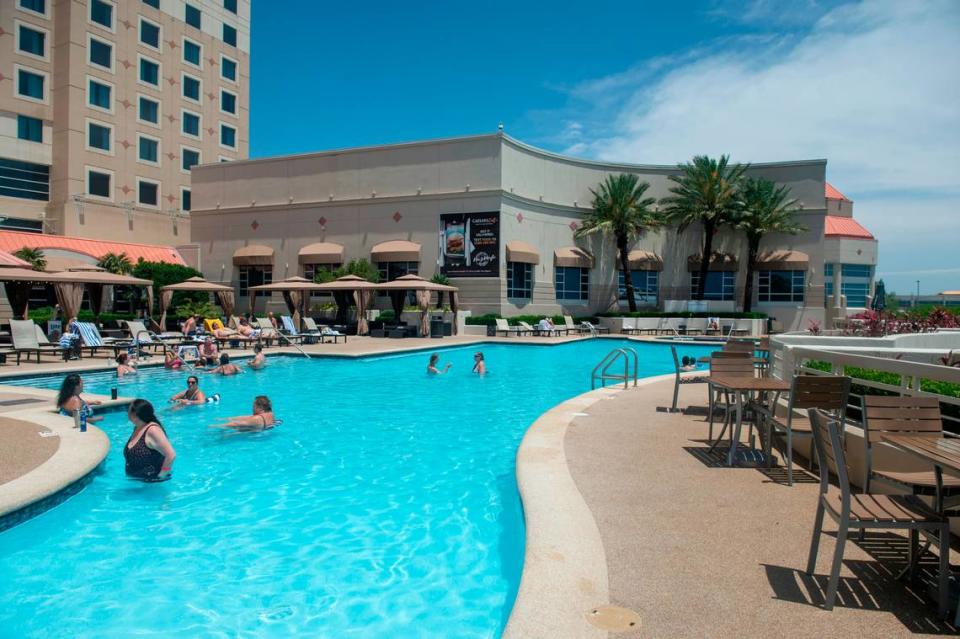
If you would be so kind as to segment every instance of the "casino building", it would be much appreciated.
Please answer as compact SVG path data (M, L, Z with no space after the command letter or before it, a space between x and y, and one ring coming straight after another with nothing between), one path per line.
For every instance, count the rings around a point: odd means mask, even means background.
M650 184L651 197L666 197L676 167L598 162L557 155L527 145L501 133L194 166L191 241L198 247L200 267L208 279L235 285L241 306L247 303L249 286L297 275L311 278L319 267L334 267L362 257L376 264L385 280L413 272L427 278L444 272L460 290L460 306L477 314L585 314L627 308L622 277L611 238L574 239L574 234L591 204L591 192L608 174L635 173ZM761 247L761 262L754 276L754 309L775 317L787 330L806 329L809 320L829 321L870 305L877 254L877 240L853 218L853 203L826 182L826 159L753 163L747 174L788 186L802 207L797 217L807 230L796 236L767 236ZM630 266L638 306L653 310L686 311L698 276L700 229L664 229L643 234L631 249ZM724 228L715 242L716 254L710 265L704 311L735 311L740 305L746 270L746 240L740 233ZM257 303L283 305L279 298Z

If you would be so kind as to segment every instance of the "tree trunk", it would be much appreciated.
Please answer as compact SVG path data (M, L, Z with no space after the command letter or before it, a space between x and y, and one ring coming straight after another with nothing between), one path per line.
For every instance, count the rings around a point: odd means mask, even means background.
M704 238L703 249L699 271L699 280L697 288L693 296L695 300L703 300L705 296L705 291L707 275L709 271L710 262L710 258L712 254L712 246L715 232L715 228L713 222L704 222L703 225Z
M746 280L744 288L743 308L742 309L745 314L751 312L754 274L756 266L760 237L755 238L748 238L748 257L746 275Z
M626 238L622 239L618 238L618 247L621 269L624 275L625 289L627 297L629 310L631 313L637 310L629 264L629 256L627 246Z

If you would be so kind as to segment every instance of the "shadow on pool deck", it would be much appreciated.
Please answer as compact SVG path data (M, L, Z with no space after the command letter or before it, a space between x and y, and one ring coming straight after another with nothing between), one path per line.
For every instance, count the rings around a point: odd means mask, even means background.
M787 485L781 468L725 468L722 464L724 448L709 452L705 415L658 412L657 406L669 405L674 383L666 381L622 392L587 409L588 415L575 418L566 434L565 447L570 470L599 527L607 559L611 603L636 611L642 618L642 630L613 635L619 637L718 637L835 636L894 637L956 633L956 629L936 618L936 605L925 591L936 575L935 556L925 555L919 579L912 584L894 579L906 560L906 536L878 531L847 544L838 601L832 613L821 609L834 543L829 535L823 538L815 575L804 574L816 504L817 482L813 476L802 474L793 487ZM681 388L680 406L705 403L706 385L688 385Z

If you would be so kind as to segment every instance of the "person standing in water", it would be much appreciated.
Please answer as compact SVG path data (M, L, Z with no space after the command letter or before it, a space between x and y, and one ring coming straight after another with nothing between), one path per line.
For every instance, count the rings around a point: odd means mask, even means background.
M125 471L128 477L149 481L163 481L169 478L176 454L162 426L156 416L152 403L143 399L136 399L131 404L128 411L128 419L133 425L134 429L124 448Z
M474 355L474 365L472 371L473 372L481 376L485 375L486 369L484 357L483 353L478 351Z
M440 357L437 353L431 355L427 369L427 373L431 375L438 375L447 373L453 364L447 363L443 370L440 370L438 366Z

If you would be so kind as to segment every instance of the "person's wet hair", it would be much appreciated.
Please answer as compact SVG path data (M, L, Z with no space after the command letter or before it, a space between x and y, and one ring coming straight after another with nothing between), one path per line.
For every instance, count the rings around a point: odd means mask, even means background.
M191 381L196 385L198 385L200 379L196 376L192 375L187 378L187 380L188 386Z
M140 420L145 423L156 423L160 425L153 406L150 402L144 399L136 399L129 405L128 413L134 415Z
M431 366L436 364L439 360L439 354L435 353L431 355L430 360L430 364Z
M126 353L119 353L116 358L116 362L119 364L126 364L126 363L128 359L128 354Z
M272 404L270 400L266 395L260 395L255 397L254 403L254 407L259 409L264 412L272 412Z
M224 353L220 355L220 366L225 365L230 363L230 358L228 354Z
M263 348L261 344L256 344L253 349L255 353L259 353L263 351Z
M57 397L57 407L61 406L72 397L77 394L76 391L81 382L81 378L79 374L70 374L65 377L63 381Z

